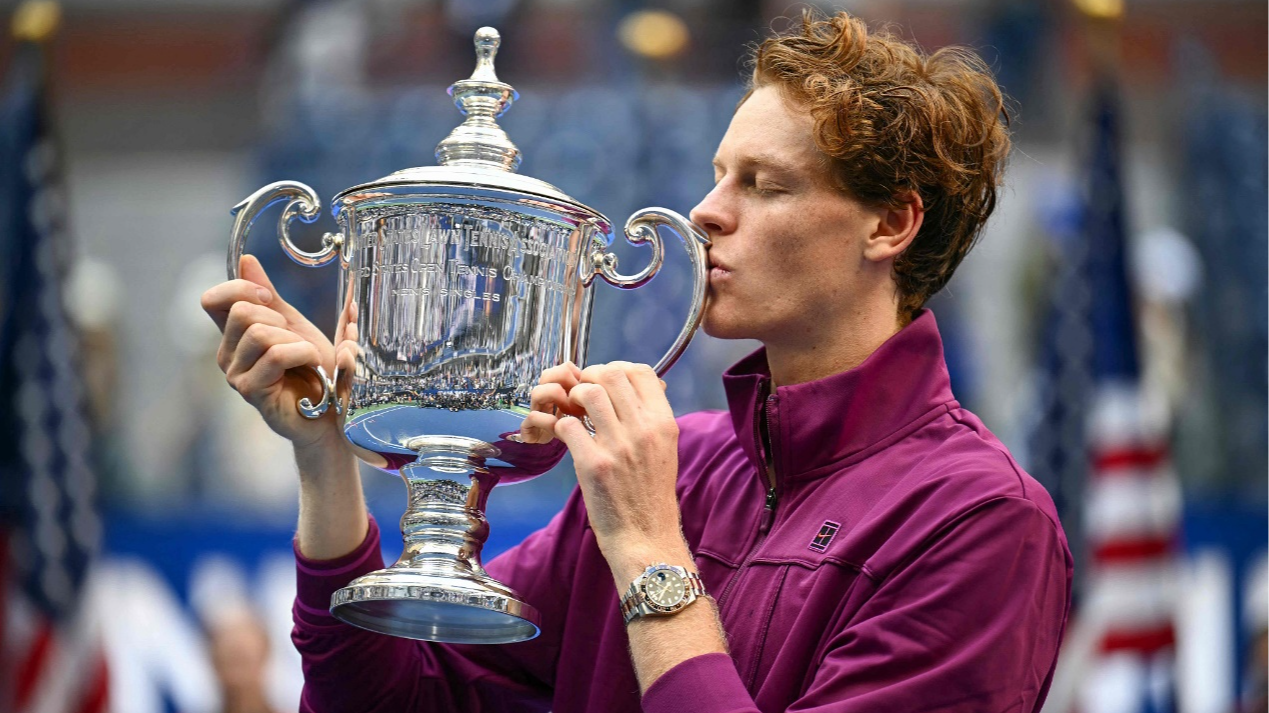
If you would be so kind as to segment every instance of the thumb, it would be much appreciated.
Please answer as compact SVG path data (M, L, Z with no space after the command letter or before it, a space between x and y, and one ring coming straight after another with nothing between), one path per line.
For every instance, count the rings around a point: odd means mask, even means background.
M242 278L268 289L272 296L269 306L277 311L290 321L298 319L306 321L308 320L281 297L259 260L254 255L245 254L240 258L239 273Z

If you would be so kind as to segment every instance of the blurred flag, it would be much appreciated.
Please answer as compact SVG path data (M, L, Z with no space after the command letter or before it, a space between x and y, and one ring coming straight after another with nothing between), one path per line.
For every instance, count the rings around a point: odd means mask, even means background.
M1168 453L1169 426L1152 410L1150 396L1143 390L1129 276L1116 95L1113 85L1105 84L1096 92L1091 158L1079 234L1067 254L1069 279L1057 301L1069 300L1066 327L1048 346L1079 355L1065 375L1067 391L1054 387L1065 407L1053 410L1064 419L1053 427L1070 435L1073 423L1079 423L1083 444L1067 444L1062 467L1069 473L1083 469L1082 497L1083 585L1047 710L1051 713L1162 713L1175 710L1174 657L1177 568L1175 549L1180 513L1180 491ZM1050 357L1049 362L1062 365L1063 359Z
M1085 231L1089 252L1089 285L1092 293L1093 389L1089 422L1090 471L1085 496L1085 531L1090 554L1085 608L1100 610L1105 626L1100 635L1100 682L1093 678L1090 685L1132 694L1126 713L1160 713L1175 709L1174 660L1178 570L1175 553L1180 513L1180 489L1168 455L1169 426L1151 413L1151 395L1143 391L1128 267L1116 93L1107 85L1097 95L1093 162L1089 179ZM1096 713L1091 705L1085 705L1085 713Z
M19 9L14 18L15 51L0 106L0 272L0 471L0 692L0 710L13 712L96 713L107 708L107 673L99 635L84 598L87 571L99 543L101 527L95 507L95 476L90 457L92 440L80 370L77 337L65 313L62 294L69 244L58 148L50 132L43 42L55 31L58 15L55 3L28 2Z

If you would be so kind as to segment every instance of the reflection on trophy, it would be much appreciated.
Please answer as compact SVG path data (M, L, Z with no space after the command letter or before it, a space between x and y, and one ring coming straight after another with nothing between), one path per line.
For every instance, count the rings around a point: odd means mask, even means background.
M293 245L286 230L294 217L310 223L318 218L320 199L309 186L288 180L268 185L237 205L228 258L229 277L234 280L250 226L266 207L285 202L277 230L284 251L301 265L324 266L338 259L341 267L335 374L316 368L323 393L318 400L302 399L297 408L308 418L320 418L333 409L360 459L405 479L410 501L401 523L406 548L394 566L358 578L332 596L331 613L342 621L378 632L424 640L460 643L506 643L534 638L539 633L537 610L483 570L480 553L490 528L482 512L492 486L538 476L557 464L565 452L561 443L523 444L516 434L529 409L529 394L543 370L568 360L585 365L595 276L619 288L636 288L651 280L663 262L660 227L669 228L683 243L694 270L693 298L686 323L655 370L662 375L682 353L699 323L707 286L706 237L680 214L654 207L637 212L624 227L628 241L651 246L651 264L635 275L618 274L610 220L545 182L516 174L521 154L495 121L519 95L496 77L493 62L501 38L493 28L476 32L477 66L471 77L451 85L450 94L466 118L435 150L440 166L412 168L337 193L331 204L340 232L326 234L321 251L307 252Z

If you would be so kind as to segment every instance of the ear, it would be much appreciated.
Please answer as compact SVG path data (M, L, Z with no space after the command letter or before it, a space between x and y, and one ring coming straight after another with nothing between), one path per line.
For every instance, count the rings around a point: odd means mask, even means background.
M919 231L923 221L924 209L920 196L914 190L898 195L899 207L884 206L878 209L880 219L875 230L868 238L865 244L864 255L866 259L878 262L895 258L909 246Z

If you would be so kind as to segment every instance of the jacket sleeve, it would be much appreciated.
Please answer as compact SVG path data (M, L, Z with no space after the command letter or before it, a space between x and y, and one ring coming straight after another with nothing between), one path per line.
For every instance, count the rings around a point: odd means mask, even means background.
M1047 693L1069 606L1071 558L1058 526L1029 500L1005 496L976 507L941 529L932 541L883 579L862 578L858 584L875 588L862 609L833 636L805 693L789 710L829 713L869 713L877 711L977 711L1030 713L1038 710ZM645 713L691 710L707 713L744 713L759 711L727 655L712 654L685 661L656 681L642 699Z
M495 646L434 644L374 633L339 622L328 611L331 595L356 577L383 567L378 528L372 517L367 537L355 551L338 560L312 561L297 553L297 595L293 609L293 641L301 656L305 681L300 708L303 713L355 711L359 713L433 711L549 711L571 577L586 516L576 491L566 507L544 528L486 566L490 574L513 589L541 613L541 636L526 642Z

